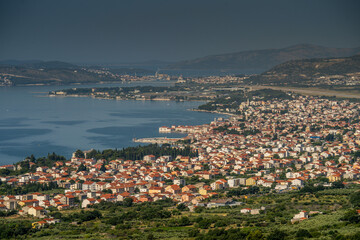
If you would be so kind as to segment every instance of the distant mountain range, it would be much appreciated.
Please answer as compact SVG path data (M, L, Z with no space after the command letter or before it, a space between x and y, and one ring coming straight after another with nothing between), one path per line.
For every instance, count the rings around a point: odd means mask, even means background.
M221 70L247 70L245 71L253 70L254 73L258 73L285 62L291 60L315 58L344 57L355 55L360 53L360 48L331 48L309 44L301 44L279 49L270 49L247 51L215 55L208 56L191 60L183 61L168 65L166 69L179 70L212 70L216 69Z
M311 82L316 83L318 80L333 76L337 80L352 77L358 78L360 75L360 55L354 55L356 56L337 58L319 58L311 59L293 60L280 64L261 74L250 77L247 81L252 84L269 84L273 85L284 84L301 84L307 82ZM357 80L359 85L360 80Z

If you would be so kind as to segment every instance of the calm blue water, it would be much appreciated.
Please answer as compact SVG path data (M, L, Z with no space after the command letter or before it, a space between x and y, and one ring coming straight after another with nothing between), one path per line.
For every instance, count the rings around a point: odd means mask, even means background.
M22 160L33 153L37 158L53 152L69 157L77 149L88 150L92 148L101 150L111 148L119 148L138 145L132 142L132 138L163 136L175 137L180 135L173 134L169 135L158 133L158 127L165 125L192 125L208 123L215 117L221 116L214 114L190 111L186 109L197 107L202 102L169 102L147 101L125 101L103 100L88 98L77 98L45 97L47 91L69 88L75 86L34 86L26 87L0 88L0 165L12 163ZM168 83L140 83L135 84L120 84L111 86L162 85L168 85ZM91 87L95 85L88 85L80 87Z

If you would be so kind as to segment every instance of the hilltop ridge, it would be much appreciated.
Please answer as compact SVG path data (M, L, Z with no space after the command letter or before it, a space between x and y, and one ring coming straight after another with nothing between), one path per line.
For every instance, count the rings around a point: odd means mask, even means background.
M183 61L171 64L166 68L171 69L176 69L180 70L193 69L203 70L210 69L235 70L251 70L258 73L266 70L278 64L291 60L314 58L345 57L355 55L360 53L360 48L332 48L309 44L300 44L278 49L268 49L244 51L234 53L220 54L207 56L190 60Z

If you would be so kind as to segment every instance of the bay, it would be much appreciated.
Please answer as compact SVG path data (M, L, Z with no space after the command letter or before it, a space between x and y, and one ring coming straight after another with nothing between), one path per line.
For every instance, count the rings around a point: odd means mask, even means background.
M88 150L93 148L100 150L111 148L119 148L140 145L131 141L135 138L164 136L173 137L184 136L180 134L161 134L157 131L160 126L183 125L195 125L207 123L222 115L200 112L188 111L188 109L195 108L203 102L144 101L122 101L85 98L59 97L47 97L48 91L77 87L92 87L152 85L161 86L166 86L172 83L151 82L117 84L56 86L36 86L0 88L0 165L8 164L20 161L34 153L37 158L53 152L68 157L77 149Z

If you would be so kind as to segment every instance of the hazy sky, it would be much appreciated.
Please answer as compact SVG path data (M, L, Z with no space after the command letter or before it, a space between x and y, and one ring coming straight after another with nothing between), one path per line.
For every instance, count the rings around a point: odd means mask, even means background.
M80 63L81 62L114 63L152 60L153 59L173 61L194 58L214 54L266 48L279 48L301 43L309 43L332 47L360 47L360 0L250 0L246 1L236 0L118 0L0 0L0 59L21 59L60 60Z

